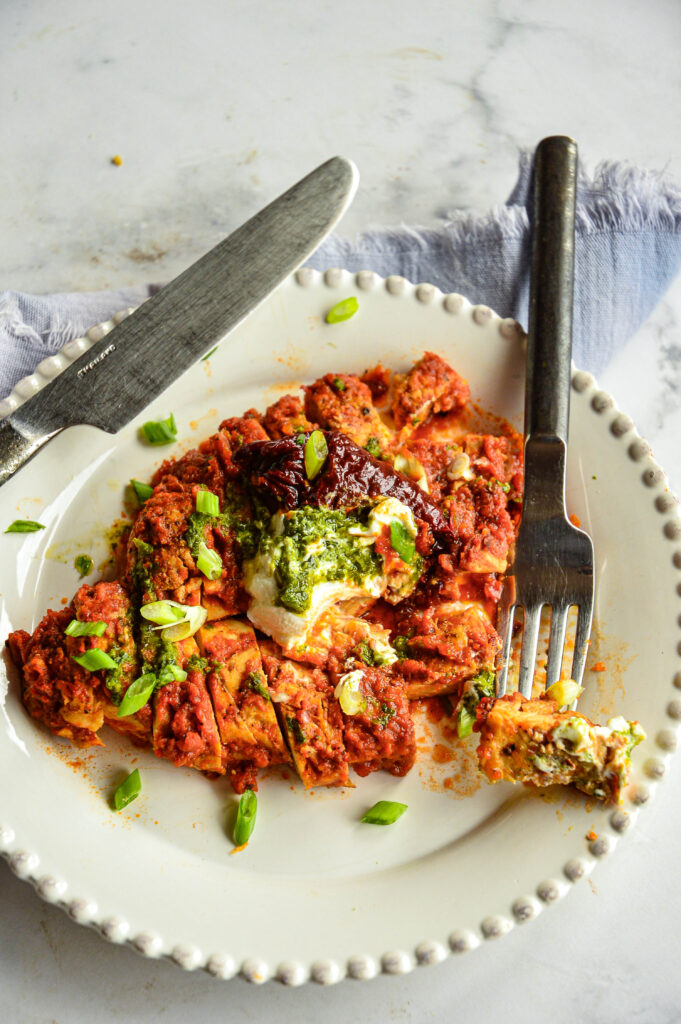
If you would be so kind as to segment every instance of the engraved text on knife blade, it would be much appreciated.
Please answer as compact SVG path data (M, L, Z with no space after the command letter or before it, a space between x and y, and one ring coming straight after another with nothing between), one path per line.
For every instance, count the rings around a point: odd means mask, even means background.
M106 358L110 354L117 348L113 342L96 357L77 371L77 376L80 378L84 377L87 373Z

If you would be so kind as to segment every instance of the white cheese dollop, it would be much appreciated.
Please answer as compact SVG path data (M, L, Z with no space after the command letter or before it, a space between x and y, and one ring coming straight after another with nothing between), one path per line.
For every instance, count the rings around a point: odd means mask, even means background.
M367 578L362 587L347 581L321 582L312 589L310 606L304 613L295 613L276 603L277 597L277 584L268 567L269 560L258 554L250 565L245 580L246 589L253 599L247 612L248 617L254 626L274 639L285 649L299 649L306 645L314 623L333 605L358 597L374 596L378 597L384 588L384 580L377 576Z
M308 643L314 631L314 626L321 616L333 606L357 598L378 598L386 592L389 581L384 573L369 576L359 584L349 579L332 582L321 581L312 587L310 606L305 612L297 613L277 604L278 591L273 569L271 554L266 550L257 552L255 557L244 565L244 586L252 599L247 615L254 626L274 639L284 648L290 650L302 650ZM397 499L389 497L378 501L369 513L367 527L351 527L349 531L361 544L372 545L390 522L398 520L414 538L417 532L416 522L411 509ZM317 555L324 550L324 538L317 538L306 548L305 559ZM283 533L283 516L279 513L273 517L270 529L276 538ZM386 643L380 652L386 665L396 660L396 654Z

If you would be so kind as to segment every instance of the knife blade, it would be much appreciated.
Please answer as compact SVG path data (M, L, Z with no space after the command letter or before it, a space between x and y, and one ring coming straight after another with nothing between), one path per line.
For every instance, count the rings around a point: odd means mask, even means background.
M115 434L202 356L219 343L316 249L346 210L356 192L359 176L353 162L336 156L315 169L231 234L147 301L0 424L0 486L62 429L84 423Z

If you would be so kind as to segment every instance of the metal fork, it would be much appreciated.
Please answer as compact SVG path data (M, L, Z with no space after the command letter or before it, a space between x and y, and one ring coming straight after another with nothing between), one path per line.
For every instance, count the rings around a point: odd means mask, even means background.
M565 505L565 478L570 398L577 144L570 138L556 136L541 140L534 158L534 212L525 403L525 487L522 517L513 563L505 579L500 605L499 630L502 640L497 681L497 696L506 693L515 609L523 607L524 615L518 689L526 697L532 696L542 607L552 606L546 679L547 687L560 678L569 608L577 605L578 610L571 678L581 684L592 621L594 598L594 558L591 538L568 521Z

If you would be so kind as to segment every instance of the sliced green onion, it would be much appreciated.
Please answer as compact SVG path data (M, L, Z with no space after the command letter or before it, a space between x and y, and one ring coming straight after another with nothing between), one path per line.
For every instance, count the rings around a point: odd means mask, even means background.
M177 427L172 412L166 420L158 421L148 421L141 426L141 433L148 444L158 446L171 443L176 440L177 432Z
M342 392L342 391L346 390L347 386L344 381L340 377L336 377L333 381L332 387L338 392Z
M113 795L112 803L114 810L120 811L133 801L141 793L141 782L139 769L135 769L118 787Z
M350 716L362 713L367 708L367 701L361 689L363 671L358 669L342 675L334 691L334 695L338 701L343 712Z
M428 493L429 491L429 486L426 473L422 464L415 457L398 454L395 458L393 465L394 469L402 473L417 483L420 488Z
M314 479L320 471L328 454L328 448L326 440L323 433L318 430L314 430L306 440L304 448L304 459L306 474L309 480Z
M219 499L214 493L206 489L200 489L196 495L196 511L211 516L217 516L219 513Z
M66 635L71 637L94 636L102 637L107 630L107 623L103 621L80 621L73 618L64 631Z
M79 554L74 560L74 565L80 576L82 578L86 576L92 571L94 563L91 557L86 554Z
M402 560L407 564L411 564L415 555L415 539L410 532L400 520L393 520L390 524L390 538L392 547Z
M462 703L457 713L457 734L458 738L462 739L472 734L474 724L476 720L476 714L472 714L466 706Z
M170 625L185 619L188 607L173 601L167 600L147 603L141 607L140 612L143 618L156 624L162 626Z
M398 820L407 809L408 805L398 802L381 800L372 806L361 818L361 822L379 825L389 825Z
M157 678L154 673L148 672L143 674L132 682L126 691L117 712L117 717L126 717L136 713L148 702L157 684Z
M234 842L236 846L243 846L248 842L254 829L257 811L257 795L251 790L246 790L242 795L240 799L234 830Z
M36 521L30 520L14 520L5 531L5 533L29 533L38 531L46 528L44 525Z
M154 629L162 630L161 636L165 640L178 641L183 640L194 634L205 622L208 613L201 606L185 605L172 601L149 602L140 609L142 617L155 623Z
M195 634L204 623L207 617L207 610L200 606L186 606L187 618L175 624L167 626L162 630L161 635L162 639L177 642L181 641Z
M187 672L179 667L177 664L172 663L163 667L158 675L158 680L160 684L164 684L175 681L181 682L187 679Z
M204 357L202 357L201 361L205 361L209 359L217 350L219 346L216 346L210 350Z
M330 309L325 318L327 323L331 324L344 321L352 317L358 311L358 300L354 295L348 298L339 302Z
M152 495L154 490L152 486L143 482L133 479L131 479L130 483L141 505L148 500Z
M223 569L223 565L221 557L215 549L210 549L203 540L198 545L198 553L196 561L197 567L202 574L209 580L215 580L220 578Z
M88 671L93 672L102 669L117 668L117 662L105 652L98 648L93 648L80 655L72 655L72 660Z

